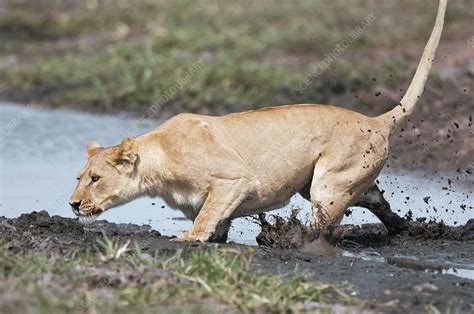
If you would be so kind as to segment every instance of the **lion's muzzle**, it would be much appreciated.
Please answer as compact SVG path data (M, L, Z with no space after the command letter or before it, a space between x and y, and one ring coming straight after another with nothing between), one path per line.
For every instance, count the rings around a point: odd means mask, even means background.
M68 204L70 205L73 212L76 216L79 216L80 214L79 210L81 203L81 201L72 201Z

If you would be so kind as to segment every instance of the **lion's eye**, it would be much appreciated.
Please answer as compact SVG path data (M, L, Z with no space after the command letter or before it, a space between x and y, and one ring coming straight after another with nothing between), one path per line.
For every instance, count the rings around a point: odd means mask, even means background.
M75 178L79 181L80 179L80 177Z
M98 176L92 176L91 178L92 182L96 182L99 181L100 177Z

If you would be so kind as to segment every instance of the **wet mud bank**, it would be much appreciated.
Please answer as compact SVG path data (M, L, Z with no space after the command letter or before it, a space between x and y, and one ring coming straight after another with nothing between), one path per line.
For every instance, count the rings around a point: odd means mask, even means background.
M474 311L474 220L472 219L462 226L452 227L437 223L410 222L408 230L396 236L389 235L381 224L372 224L360 226L345 225L341 227L339 245L342 250L342 257L323 257L301 252L290 245L285 248L279 248L276 242L262 242L263 236L258 240L262 245L257 248L252 261L252 268L257 272L291 274L296 271L304 273L310 278L318 281L336 283L347 282L352 295L367 301L368 307L378 312L427 312L434 308L442 312L450 310L468 313ZM186 251L209 248L215 245L206 243L185 243L175 242L149 227L130 224L115 224L104 221L97 221L85 227L76 220L57 216L51 216L45 211L25 214L13 219L0 217L0 240L9 243L9 250L14 252L39 251L49 254L58 254L66 256L75 250L96 249L98 240L106 233L108 237L124 241L131 240L133 246L138 245L142 251L151 254L173 254L179 249ZM233 243L220 245L245 250L246 246ZM299 225L294 220L292 225Z

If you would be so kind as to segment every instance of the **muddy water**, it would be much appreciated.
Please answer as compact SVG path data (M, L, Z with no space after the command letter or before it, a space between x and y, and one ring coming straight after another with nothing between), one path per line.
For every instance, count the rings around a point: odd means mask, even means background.
M428 273L448 275L474 280L474 262L467 260L460 263L454 263L445 258L420 259L414 256L403 256L397 255L385 257L375 252L369 252L354 253L344 250L341 255L345 257L348 257L365 261L372 261L380 263L387 263L402 268L411 269Z
M4 103L0 104L0 216L15 217L22 213L46 209L50 214L73 217L67 201L74 188L76 175L85 162L85 145L95 139L105 146L117 144L125 136L131 136L148 131L157 125L160 121L142 121L119 115L98 115L62 110L42 109ZM474 216L471 206L473 182L472 178L454 173L432 174L413 173L397 174L383 172L379 178L381 187L386 191L387 198L395 210L404 215L411 211L414 217L426 217L444 221L451 225L464 223ZM149 224L165 235L175 235L190 227L191 223L185 220L180 211L173 210L159 199L142 198L105 213L101 218L114 222L129 222L137 224ZM231 240L242 243L255 243L255 236L260 228L249 218L234 221L230 236ZM309 214L309 204L299 196L294 196L290 205L274 212L287 217L292 207L301 207L300 217L306 221ZM354 223L377 222L376 218L366 210L354 207L352 215L344 219L343 223ZM134 130L128 134L126 130Z

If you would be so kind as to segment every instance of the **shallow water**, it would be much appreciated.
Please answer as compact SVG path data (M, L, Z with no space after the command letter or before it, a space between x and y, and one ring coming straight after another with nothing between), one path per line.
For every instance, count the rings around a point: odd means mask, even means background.
M458 263L453 263L447 260L439 259L433 259L421 260L414 256L400 256L400 255L385 257L375 252L368 252L354 253L347 251L343 251L341 255L345 257L367 261L373 261L381 263L387 263L394 266L436 274L449 275L474 280L474 264L468 262L460 264Z
M98 115L62 110L43 109L4 103L0 103L0 216L15 217L25 212L47 210L50 214L70 217L74 216L68 205L68 199L75 186L77 173L85 163L85 146L94 139L105 146L116 145L124 136L133 136L152 129L160 123L156 121L142 121L119 115ZM444 221L450 225L461 224L474 217L472 206L473 181L471 177L455 173L431 174L395 174L384 172L379 177L380 185L392 207L404 216L410 209L414 217L426 217ZM172 209L159 199L142 198L104 213L101 218L114 222L127 222L139 224L149 224L165 235L176 235L190 227L191 223L185 219L181 212ZM250 218L242 218L234 221L229 239L241 243L254 244L256 235L260 229ZM309 203L298 196L294 196L289 206L273 212L287 217L293 206L302 208L300 215L305 221L309 215ZM365 209L355 208L352 215L344 218L343 223L356 223L377 222L376 218Z

